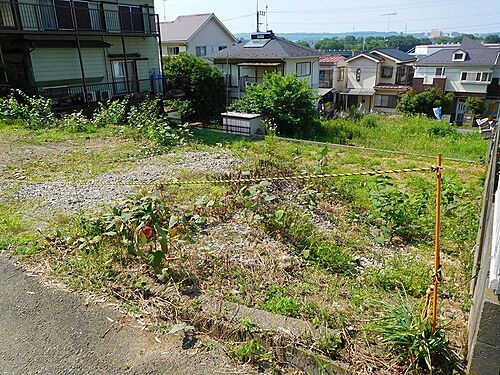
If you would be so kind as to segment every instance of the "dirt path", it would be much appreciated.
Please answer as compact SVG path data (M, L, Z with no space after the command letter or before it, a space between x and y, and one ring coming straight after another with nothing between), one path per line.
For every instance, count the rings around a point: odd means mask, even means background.
M181 336L166 335L159 344L150 333L143 331L133 322L124 323L117 311L99 306L87 306L81 297L55 288L48 287L40 283L37 277L29 275L15 265L5 255L0 255L0 374L166 374L243 374L252 373L251 369L236 365L221 353L216 350L206 351L200 348L196 349L183 350Z

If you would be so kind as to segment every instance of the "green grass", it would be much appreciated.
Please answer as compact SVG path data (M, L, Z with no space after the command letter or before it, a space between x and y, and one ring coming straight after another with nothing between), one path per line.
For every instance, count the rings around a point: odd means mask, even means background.
M370 115L369 126L366 119L360 122L344 119L339 119L328 121L322 124L325 134L318 137L318 140L334 143L339 140L339 134L343 134L343 143L358 146L373 148L408 152L432 155L442 153L443 157L468 159L480 161L484 160L489 144L483 140L479 132L471 134L463 134L453 133L443 137L432 133L436 126L442 128L446 126L438 121L424 117L412 116L404 116ZM376 125L372 126L374 121Z
M261 282L258 269L250 271L241 264L233 265L226 259L222 268L217 252L209 249L207 259L202 258L205 250L196 255L208 263L182 258L179 268L174 268L175 261L168 264L170 274L187 275L175 278L177 288L192 283L207 293L229 296L232 300L279 314L309 321L314 327L363 330L368 319L381 312L380 301L393 302L398 291L405 290L410 304L417 310L421 308L422 297L431 282L435 173L412 173L391 176L391 188L384 190L375 177L355 177L309 181L295 187L303 193L292 202L286 200L288 184L278 185L272 193L285 195L285 200L263 207L265 220L249 223L285 248L289 255L296 257L300 265L275 282ZM374 147L433 154L439 150L447 156L478 160L478 164L445 161L443 188L443 210L442 231L444 283L442 309L468 309L468 303L464 303L472 261L471 254L477 231L480 201L485 169L479 160L485 156L488 143L475 135L463 136L451 133L440 136L430 135L435 122L431 120L373 115L359 124L341 120L344 136L351 137L349 143ZM339 173L381 169L428 167L435 161L412 156L331 148L326 152L322 146L286 141L272 137L260 140L197 130L192 143L174 148L175 157L181 158L184 151L224 152L241 159L240 170L266 174ZM147 296L148 288L137 271L145 266L123 255L123 250L111 244L93 249L71 248L69 252L49 251L41 259L36 234L28 229L23 207L0 205L0 249L8 249L33 260L50 259L56 274L74 289L118 293L134 311L136 296ZM127 170L133 160L140 160L148 155L137 150L144 145L141 140L123 140L118 147L101 146L91 151L76 149L55 160L48 157L22 164L31 178L65 177L69 179L97 175L113 169ZM210 225L233 220L235 214L248 218L249 211L236 204L241 186L174 186L160 194L168 208L185 212L202 196L215 202L213 209L197 208L209 217ZM15 138L34 137L35 142L86 142L72 134L66 133L44 137L41 133L1 127L0 132ZM78 220L66 219L60 221L52 220L44 233L58 230L59 238L83 236ZM258 341L249 341L237 346L235 355L245 361L259 360L267 355ZM373 229L389 228L394 223L406 230L387 236L382 243L376 243ZM339 344L336 337L324 337L320 351L337 355ZM319 227L314 215L319 210L332 224L327 231ZM193 267L190 262L205 265L200 273L182 272L182 267ZM184 173L179 178L189 180L205 177L208 172ZM241 328L252 331L256 327L249 321L244 321ZM283 220L275 220L276 210L284 210ZM221 279L208 286L203 283L216 277ZM465 323L460 321L457 336L465 329ZM258 253L265 259L269 259L265 248ZM408 212L412 213L411 220L403 220ZM197 234L188 239L196 244ZM174 245L171 256L178 255ZM404 237L409 226L411 235ZM382 201L381 207L373 199Z

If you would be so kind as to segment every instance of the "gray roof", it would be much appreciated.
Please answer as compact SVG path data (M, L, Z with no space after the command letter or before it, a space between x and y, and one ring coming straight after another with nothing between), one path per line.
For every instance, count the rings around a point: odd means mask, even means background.
M384 54L393 58L400 61L412 61L416 60L416 57L398 49L392 48L377 48L372 51L372 55L374 53L380 52L378 53Z
M233 59L281 59L291 57L320 57L320 52L314 49L296 44L283 38L273 37L266 45L261 48L245 48L246 42L240 43L215 53L210 57L214 59L224 59L228 58Z
M466 65L494 65L500 50L500 48L493 48L484 46L481 42L464 37L460 46L455 49L442 49L418 61L417 65L455 65L459 66ZM466 56L465 61L452 61L454 53L460 50L466 52Z
M162 42L186 42L194 36L203 25L213 18L218 23L219 23L223 30L227 32L230 37L235 41L237 40L215 15L214 13L207 13L205 14L183 15L178 17L176 20L168 22L160 22L160 29Z

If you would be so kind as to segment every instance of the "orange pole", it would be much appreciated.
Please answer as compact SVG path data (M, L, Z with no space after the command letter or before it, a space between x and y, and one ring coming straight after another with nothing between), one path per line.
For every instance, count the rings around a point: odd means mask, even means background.
M433 298L433 313L432 328L434 334L436 332L437 320L437 310L438 288L440 268L440 227L441 205L441 193L442 171L442 155L438 154L437 158L436 171L436 214L435 237L435 246L434 269L434 275L433 279L434 283Z

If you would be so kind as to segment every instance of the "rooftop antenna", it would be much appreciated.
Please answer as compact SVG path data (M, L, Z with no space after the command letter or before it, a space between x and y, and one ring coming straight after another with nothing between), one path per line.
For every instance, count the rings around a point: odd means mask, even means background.
M266 8L265 12L266 16L266 31L269 31L268 22L268 5L266 2Z
M387 16L388 18L388 29L387 31L389 34L390 30L390 24L391 16L394 16L398 14L395 12L391 13L388 13L380 15L383 16Z
M167 0L163 0L163 17L165 22L167 21L166 10L166 4Z
M260 26L264 24L261 22L260 21L260 17L266 15L266 12L262 11L259 10L259 1L257 0L257 32L260 32Z

